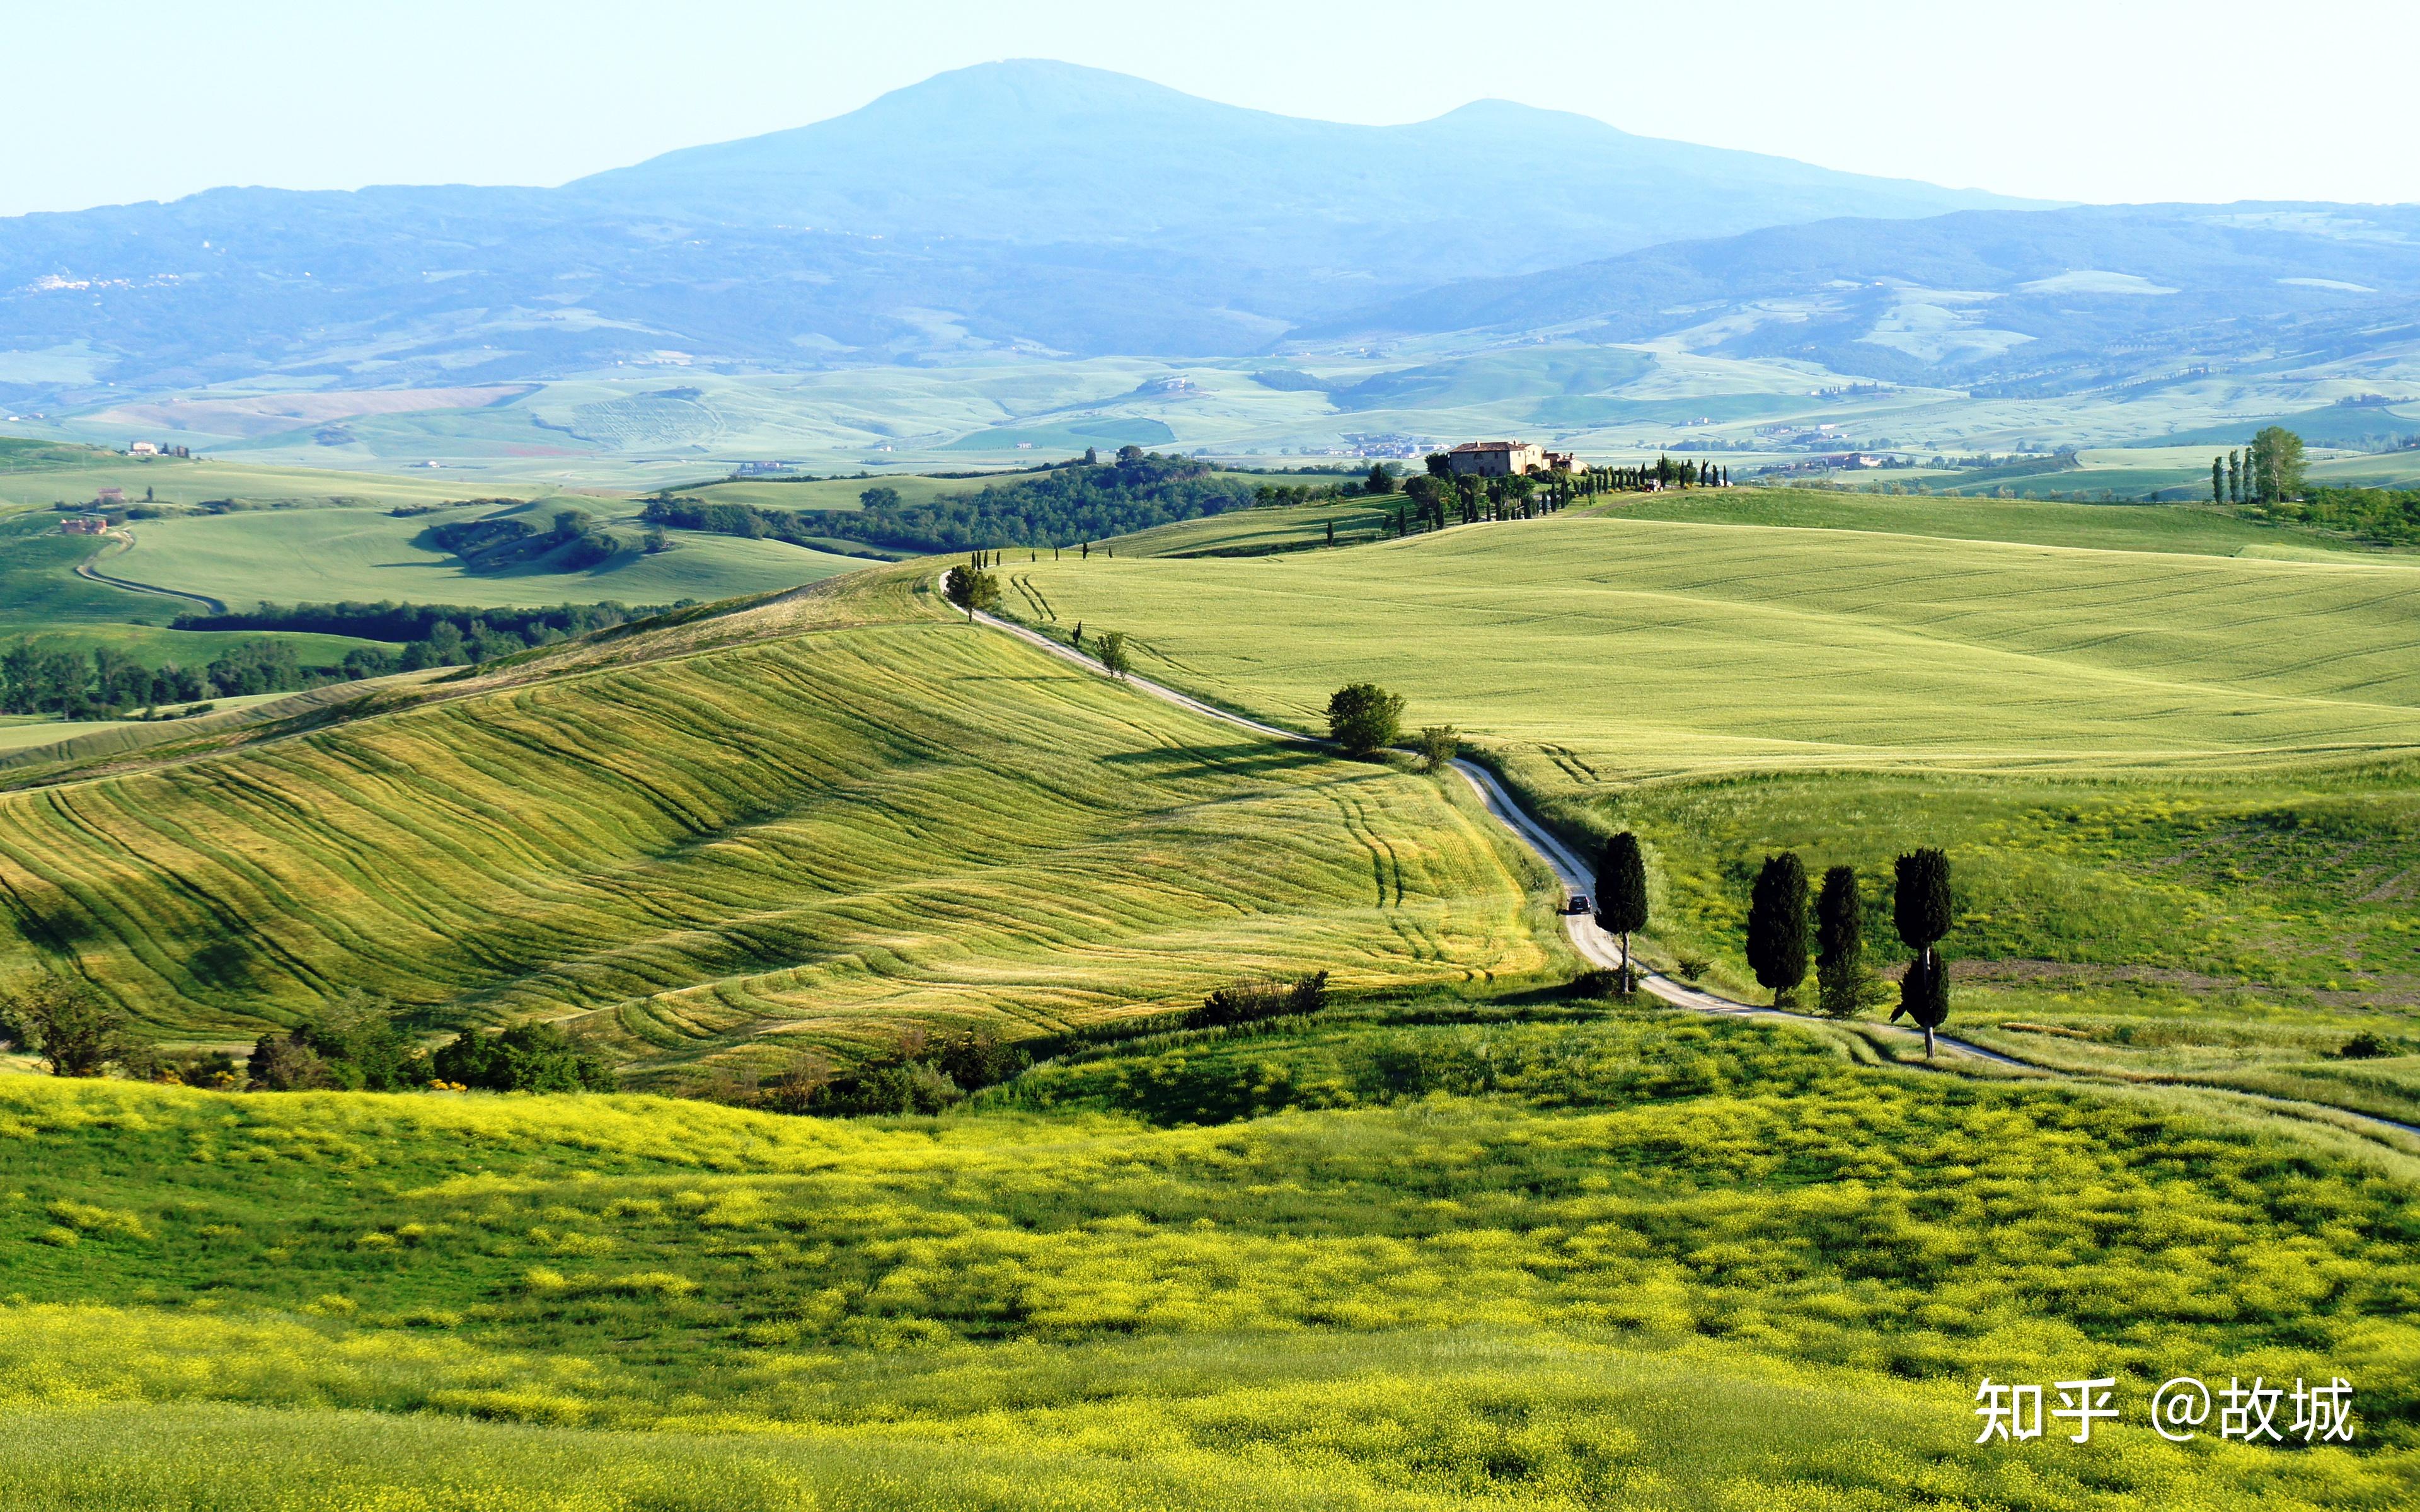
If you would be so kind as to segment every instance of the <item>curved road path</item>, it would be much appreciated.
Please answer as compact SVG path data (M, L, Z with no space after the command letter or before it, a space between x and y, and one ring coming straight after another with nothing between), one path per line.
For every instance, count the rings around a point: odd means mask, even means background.
M1590 869L1561 841L1521 807L1490 771L1458 758L1450 764L1478 795L1490 813L1516 836L1558 878L1568 895L1588 892L1591 886ZM1674 1007L1705 1012L1806 1024L1816 1022L1804 1015L1737 1001L1652 972L1638 970L1641 989ZM1139 691L1218 721L1277 740L1308 745L1326 744L1311 736L1249 718L1131 672L1125 681ZM1619 942L1600 929L1590 915L1562 915L1573 946L1583 958L1606 968L1620 966ZM2098 1079L2020 1059L1947 1036L1936 1035L1936 1044L1958 1055L2049 1078L2099 1083ZM1090 671L1106 673L1097 661L1027 626L980 610L972 618ZM2280 1112L2320 1107L2364 1122L2420 1136L2420 1125L2318 1103L2301 1103L2223 1088L2208 1088ZM1860 1030L1921 1042L1918 1033L1868 1023Z
M75 574L88 580L127 591L178 598L201 605L211 614L225 614L227 605L214 597L140 582L102 573L93 564L101 559L101 551L97 551L74 568ZM106 536L122 540L121 555L134 547L135 539L131 529L107 532Z

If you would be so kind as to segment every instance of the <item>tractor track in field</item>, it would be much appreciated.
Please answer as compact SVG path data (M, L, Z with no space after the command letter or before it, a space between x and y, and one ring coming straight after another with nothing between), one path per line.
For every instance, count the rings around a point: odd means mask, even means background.
M1936 1045L1959 1055L2040 1079L2104 1087L2174 1086L2218 1093L2273 1112L2305 1118L2320 1110L2372 1127L2420 1136L2420 1125L2329 1104L2278 1098L2212 1084L2172 1079L2141 1080L2084 1074L2003 1054L1950 1036L1936 1034ZM1491 814L1553 873L1569 896L1590 891L1589 869L1565 843L1518 803L1492 772L1459 757L1450 763ZM1694 1011L1807 1026L1830 1023L1808 1015L1741 1002L1634 965L1641 989L1670 1006ZM1328 741L1259 721L1130 672L1123 681L1141 693L1226 724L1282 742L1325 747ZM1618 968L1621 960L1618 945L1587 915L1561 915L1575 952L1597 966ZM1094 659L1026 625L977 609L971 618L1092 671L1108 674ZM1916 1041L1917 1031L1863 1023L1858 1033ZM1925 1062L1894 1059L1894 1064L1930 1070Z

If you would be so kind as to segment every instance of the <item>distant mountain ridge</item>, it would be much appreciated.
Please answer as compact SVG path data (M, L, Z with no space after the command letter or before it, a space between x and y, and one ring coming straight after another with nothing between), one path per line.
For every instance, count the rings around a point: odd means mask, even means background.
M2237 363L2322 363L2420 338L2420 207L2249 202L2241 204L2082 207L2019 212L1974 209L1914 222L1844 218L1664 245L1531 274L1457 282L1296 328L1289 342L1315 346L1359 338L1553 332L1580 342L1637 342L1679 337L1693 350L1725 356L1800 358L1841 374L2045 394L2108 385L2203 359Z
M1489 100L1409 127L1344 126L1220 105L1114 73L1029 60L944 73L835 119L748 140L687 149L553 189L387 187L345 193L226 188L176 201L0 220L0 395L65 397L274 377L361 386L550 378L674 351L691 361L783 370L841 363L941 361L980 350L1215 356L1258 350L1292 328L1454 280L1520 273L1669 240L1838 215L1916 216L2012 202L1983 193L1833 172L1777 158L1635 136L1588 118Z

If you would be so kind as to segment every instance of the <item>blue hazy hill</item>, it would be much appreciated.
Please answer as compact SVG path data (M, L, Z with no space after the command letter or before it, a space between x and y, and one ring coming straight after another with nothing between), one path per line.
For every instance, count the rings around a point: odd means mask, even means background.
M996 348L1181 355L1254 351L1298 325L1455 280L1521 273L1683 239L1838 215L1917 216L2004 201L1980 193L1832 172L1786 160L1635 136L1583 117L1491 100L1406 127L1345 126L1225 106L1117 74L1051 63L1009 61L942 74L838 118L752 139L688 149L555 188L384 187L340 193L230 187L182 199L0 221L0 351L88 350L120 393L272 374L374 384L546 377L668 349L734 366L791 369L835 362L934 361Z

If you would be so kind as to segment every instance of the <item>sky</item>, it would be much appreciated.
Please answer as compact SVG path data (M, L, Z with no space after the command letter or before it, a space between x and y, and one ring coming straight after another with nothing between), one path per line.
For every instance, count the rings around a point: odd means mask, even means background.
M2420 201L2420 155L2409 151L2404 65L2420 52L2420 4L2304 0L2287 8L2226 0L2001 4L1974 0L1699 0L1687 5L1495 0L1185 5L860 0L852 4L628 0L114 1L106 6L0 0L0 43L10 62L0 103L0 215L173 197L228 183L315 190L410 182L551 184L674 148L779 130L842 114L938 71L1006 57L1047 57L1126 72L1228 104L1373 125L1424 119L1482 97L1582 113L1634 132L1784 155L1830 167L2041 198L2106 202L2244 200Z

